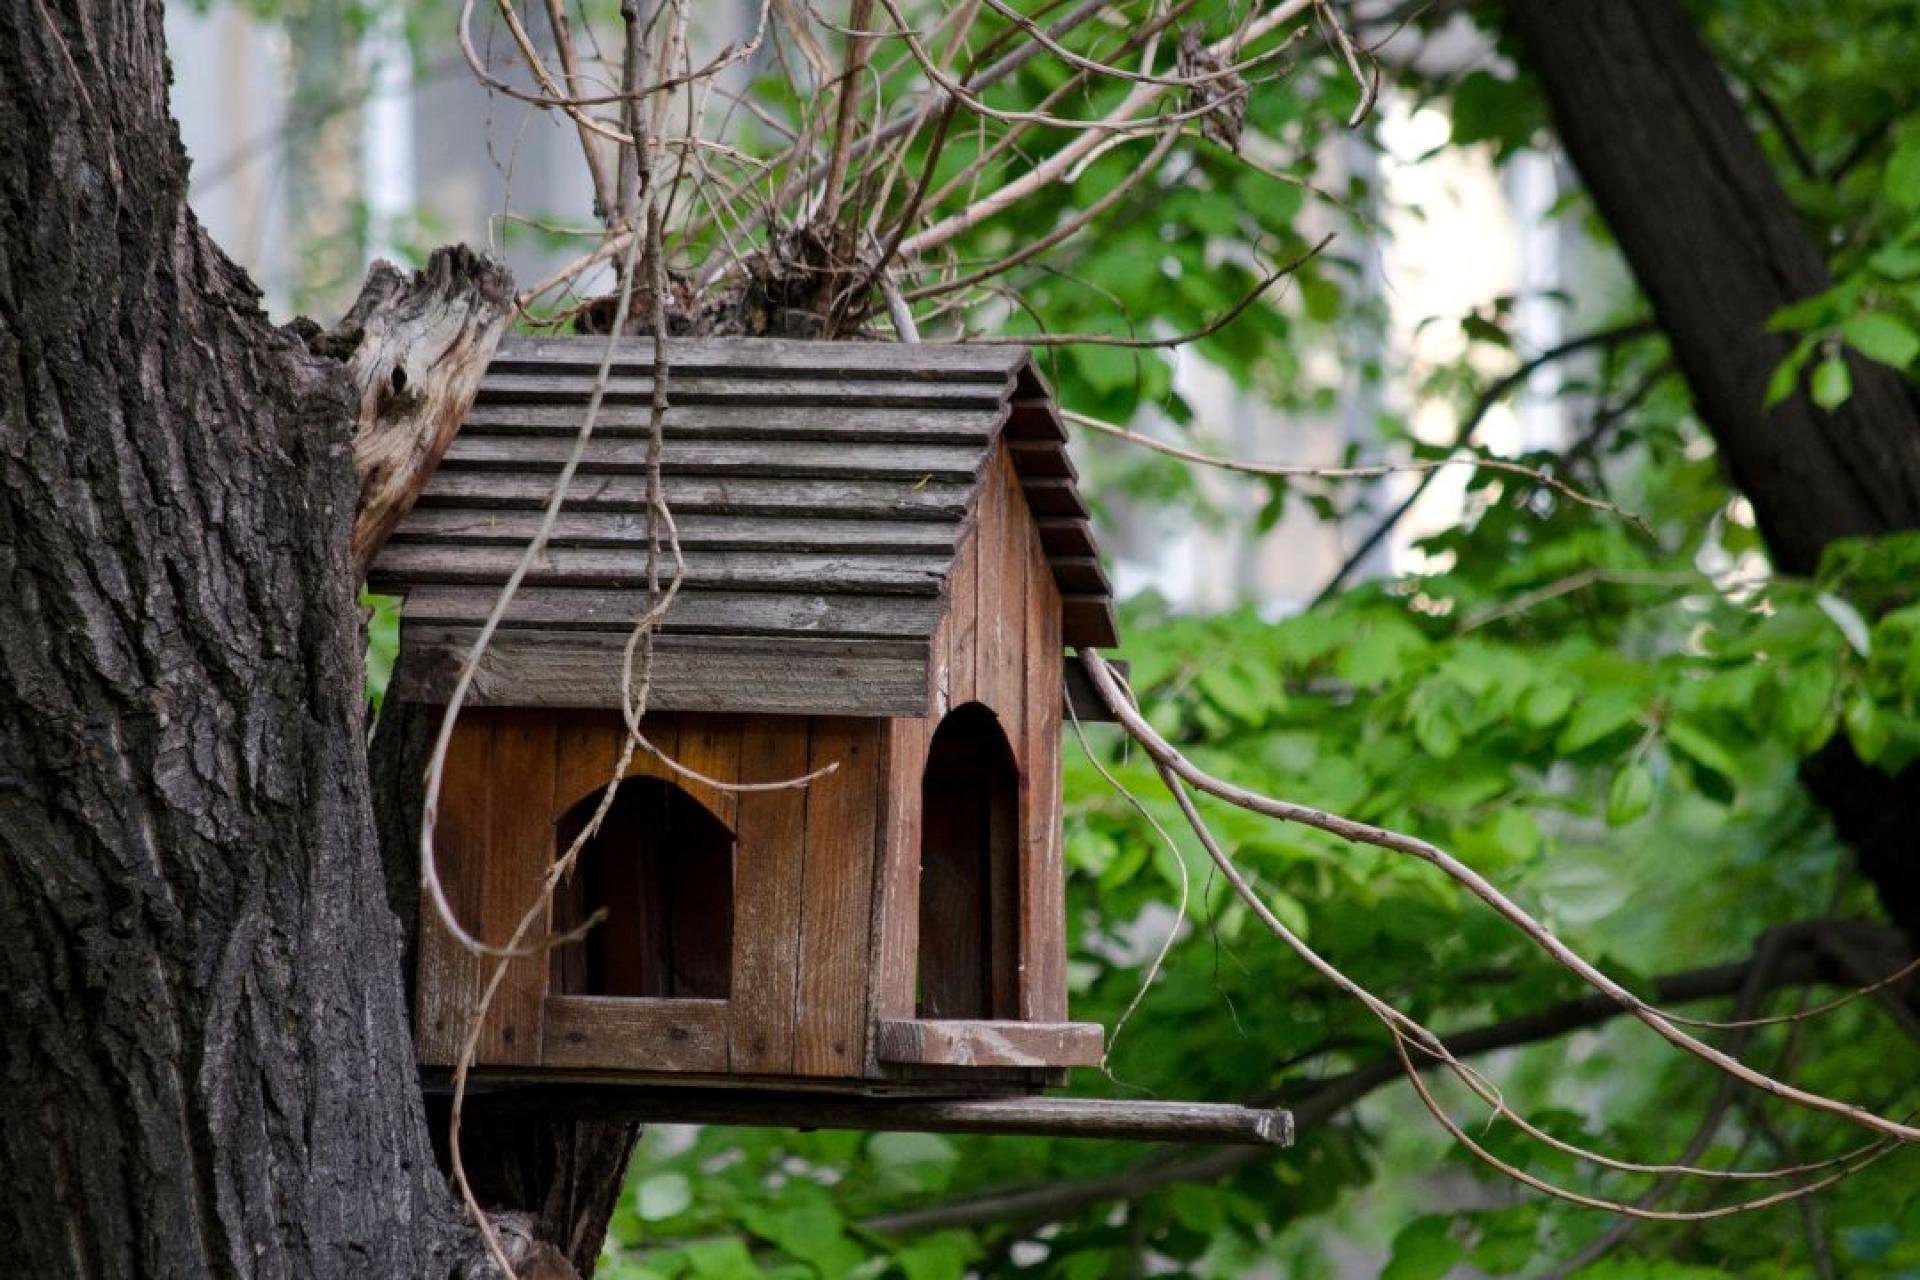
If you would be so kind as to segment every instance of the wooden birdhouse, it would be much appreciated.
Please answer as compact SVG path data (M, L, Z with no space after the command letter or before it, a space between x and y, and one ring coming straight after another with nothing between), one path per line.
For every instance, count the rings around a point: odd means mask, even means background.
M1116 644L1114 614L1056 411L1026 351L1014 348L715 340L673 344L662 484L685 553L685 582L659 630L645 731L666 755L707 780L753 785L835 768L805 788L734 790L709 785L641 751L552 910L553 931L605 916L580 942L511 963L480 1035L476 1069L528 1076L978 1093L1027 1092L1101 1056L1101 1028L1068 1021L1060 789L1065 650ZM438 813L438 864L460 918L495 944L538 896L542 877L598 805L622 743L621 652L645 603L651 343L623 339L604 406L552 539L487 650L451 746ZM604 338L507 340L444 463L375 563L370 586L405 598L392 697L440 703L538 519L585 411ZM417 984L418 1052L428 1066L456 1062L490 964L458 948L430 912L422 919Z

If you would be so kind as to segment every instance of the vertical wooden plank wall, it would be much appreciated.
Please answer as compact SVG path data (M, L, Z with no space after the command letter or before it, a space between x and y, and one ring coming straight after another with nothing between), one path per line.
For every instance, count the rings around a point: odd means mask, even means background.
M1024 502L1010 457L1002 445L991 453L978 500L979 518L974 536L978 562L976 611L975 698L996 714L1016 771L1024 779L1026 772L1024 723L1026 640L1024 619L1026 586L1020 519ZM990 948L988 1008L998 1017L1017 1017L1022 1005L1020 990L1025 948L1021 936L1021 831L995 829L988 836L995 850L1008 849L1008 856L989 858L990 871L986 885L987 940ZM1017 827L1024 808L1017 795L1011 814L999 809L989 815L995 826Z
M477 708L463 713L450 744L436 827L436 857L443 883L463 927L491 944L505 945L522 915L539 900L541 880L549 864L555 777L556 720L549 712ZM456 942L427 904L423 904L416 1016L418 1052L423 1063L449 1066L457 1062L482 990L498 960L473 955ZM482 1027L475 1060L498 1064L529 1065L539 1062L541 1007L547 986L548 963L543 956L511 960ZM529 936L543 936L547 924L543 917Z
M543 882L552 862L556 744L556 722L552 712L504 708L491 711L495 721L490 796L492 809L484 885L481 936L490 944L505 945L526 913L541 903ZM545 954L505 960L506 971L490 1006L476 1050L480 1061L529 1066L539 1062L543 1005L551 963ZM551 914L543 910L522 940L536 940L546 935ZM483 987L501 960L488 956L480 961Z
M821 717L813 721L809 766L814 771L834 763L836 771L807 788L805 866L802 886L798 986L795 1020L794 1073L806 1076L859 1076L868 1062L870 1028L868 966L871 932L872 885L877 863L875 814L881 791L879 768L882 720Z
M461 717L450 740L434 835L436 867L451 906L462 927L471 932L479 927L488 832L493 722L490 714L475 712ZM425 1065L454 1066L468 1031L468 1020L480 989L480 958L463 948L447 930L430 901L423 893L418 948L415 1021L418 1056Z
M1067 1011L1065 904L1062 818L1063 650L1060 595L1035 527L1022 504L1027 566L1025 621L1027 632L1024 705L1027 717L1022 775L1022 828L1025 839L1022 898L1023 1018L1039 1022L1065 1022Z
M874 983L873 1016L877 1019L908 1019L915 1016L920 882L920 835L923 819L922 779L936 716L884 721L883 774L886 790L881 810L880 863L874 897L874 926L870 963ZM944 649L938 635L934 647L937 664Z
M747 1074L786 1074L792 1072L803 875L805 868L808 791L790 789L740 793L736 831L735 906L730 1032L732 1069ZM741 781L768 782L801 776L808 771L811 721L798 717L754 717L742 744Z

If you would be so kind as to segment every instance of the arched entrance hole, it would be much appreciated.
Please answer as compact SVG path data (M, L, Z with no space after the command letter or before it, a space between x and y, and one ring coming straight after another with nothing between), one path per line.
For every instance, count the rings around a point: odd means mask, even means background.
M563 994L724 999L729 997L732 947L734 836L724 823L678 786L648 777L625 779L596 835L583 847L571 880L556 893L554 926L557 933L578 928L603 908L607 915L579 941L554 952L555 988ZM556 856L570 846L596 810L603 793L595 792L574 805L556 824Z
M919 923L918 1015L930 1019L1014 1019L1018 1017L1020 876L1017 768L998 719L982 704L968 703L948 713L934 733L923 778Z

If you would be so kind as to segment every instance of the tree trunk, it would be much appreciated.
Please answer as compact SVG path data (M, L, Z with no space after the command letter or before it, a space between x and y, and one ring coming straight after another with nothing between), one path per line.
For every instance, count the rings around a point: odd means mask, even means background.
M1775 565L1788 574L1809 575L1832 540L1920 528L1920 396L1902 375L1884 365L1853 359L1853 397L1835 412L1822 411L1802 392L1769 411L1763 408L1768 381L1793 340L1765 329L1774 312L1831 284L1823 257L1785 194L1680 0L1508 0L1529 63L1545 87L1560 138L1649 300L1734 482L1751 502ZM1857 760L1844 738L1836 738L1803 772L1897 923L1920 944L1920 769L1893 778Z
M442 1277L471 1267L475 1245L434 1162L405 1013L400 931L386 901L368 796L355 577L347 548L360 485L349 453L361 398L347 366L266 322L252 284L211 244L186 207L185 160L169 117L160 4L105 0L0 4L0 700L0 1088L0 1181L10 1274L44 1276Z

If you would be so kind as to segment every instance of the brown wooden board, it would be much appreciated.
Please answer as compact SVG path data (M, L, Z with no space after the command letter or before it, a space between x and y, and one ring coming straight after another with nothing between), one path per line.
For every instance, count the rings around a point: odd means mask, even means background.
M1083 723L1108 723L1117 722L1118 717L1109 709L1078 658L1070 655L1063 659L1063 674L1065 689L1065 704L1070 719L1076 718ZM1126 660L1108 659L1107 663L1123 681L1131 668Z
M1097 548L1088 519L1075 517L1036 517L1035 523L1040 533L1047 555L1053 557L1095 556Z
M706 405L672 404L661 423L665 440L744 441L803 441L811 443L985 444L994 435L1000 420L999 409L837 407L829 413L807 405ZM544 434L569 439L577 435L582 421L584 401L569 400L474 405L461 429L462 436ZM596 439L650 439L653 432L651 405L603 404L593 432Z
M953 521L963 516L973 487L970 482L932 478L923 483L919 479L734 477L683 474L663 482L664 499L676 516L705 514L756 517L884 518ZM549 502L557 475L543 471L491 471L453 470L437 472L418 499L418 506L541 510ZM644 475L604 474L576 476L568 487L564 505L573 511L646 511L647 479Z
M678 748L673 755L674 761L686 769L721 783L733 784L739 781L743 750L744 722L740 716L731 714L681 715ZM737 810L740 793L713 786L697 778L671 770L676 784L718 817L731 829L737 827Z
M573 711L558 718L555 775L555 809L557 818L611 782L625 728L619 713L608 710ZM649 726L649 733L660 732L657 716Z
M1021 475L1039 478L1077 478L1077 473L1063 441L1008 439L1008 449Z
M1026 614L1028 660L1025 669L1027 719L1023 827L1025 841L1021 902L1023 959L1022 1016L1036 1021L1061 1022L1067 1017L1064 857L1062 845L1061 750L1063 700L1061 681L1062 624L1058 592L1050 575L1037 572L1044 560L1037 538L1029 546L1030 567Z
M909 554L864 553L844 550L831 554L810 554L696 550L685 553L685 582L692 588L744 591L936 596L944 583L950 556L940 552ZM522 556L519 547L455 545L412 542L386 547L381 556L379 573L369 580L375 591L402 594L417 585L477 585L499 587L514 570ZM639 549L548 548L523 579L528 586L640 590L648 584L647 555ZM677 565L664 553L654 567L662 587L675 580Z
M1064 478L1023 476L1023 487L1031 510L1037 515L1086 519L1091 515L1080 497L1072 480Z
M1067 433L1057 411L1049 399L1037 397L1016 396L1011 403L1007 433L1011 438L1023 440L1031 439L1064 442L1067 438Z
M862 519L749 519L731 516L676 515L675 524L683 551L788 551L802 553L857 552L870 555L938 553L950 562L955 539L953 528L939 522ZM543 520L540 512L449 508L419 510L410 515L394 536L396 547L419 544L524 547ZM622 548L643 555L649 537L644 513L563 511L551 531L549 546Z
M1096 557L1054 557L1051 563L1056 582L1063 593L1076 596L1097 595L1111 596L1111 586Z
M908 382L882 377L776 380L764 378L670 373L668 381L672 403L699 404L810 406L824 409L844 407L948 408L965 409L994 408L1004 401L1006 387L989 382ZM556 400L586 402L595 381L591 370L488 373L476 401L485 404L549 402ZM621 372L607 380L605 402L617 404L647 404L652 398L652 378L636 372Z
M764 639L668 635L657 640L650 706L661 711L732 711L769 714L919 715L928 707L929 645L915 640L841 640L783 637ZM468 700L470 706L507 705L577 708L618 706L627 635L623 632L550 632L505 628L495 633L478 667ZM389 695L406 701L441 702L449 696L478 628L408 624Z
M924 822L922 779L934 718L929 716L890 720L885 728L885 775L887 790L883 813L882 862L877 893L872 967L874 983L873 1008L876 1017L910 1017L915 1013L921 864L921 834Z
M1062 603L1063 640L1068 647L1113 648L1119 643L1117 620L1111 597L1102 595L1064 596Z
M553 859L556 732L553 714L536 710L502 709L495 712L495 738L489 783L491 812L482 912L482 936L493 945L506 946L530 909L537 912L521 941L536 942L547 935L550 916L544 906L545 878ZM539 1061L542 1007L550 966L539 954L505 960L505 973L490 1005L476 1052L482 1062L529 1065ZM483 978L503 961L489 957L482 965Z
M715 1000L647 999L554 995L546 1001L542 1059L545 1066L559 1068L605 1068L625 1071L700 1072L723 1073L729 1071L728 1002Z
M988 1020L885 1020L877 1024L877 1055L884 1063L960 1067L1062 1067L1098 1065L1104 1053L1104 1032L1097 1024Z
M744 792L738 796L731 1045L734 1068L744 1073L785 1074L792 1071L808 804L805 788ZM799 717L769 716L746 721L741 748L741 780L748 783L766 783L801 777L809 770L810 721Z
M795 1034L794 1073L801 1075L858 1075L865 1064L869 990L866 971L875 853L875 812L878 805L879 727L873 720L821 718L814 721L810 746L810 768L838 765L835 773L808 787Z
M947 613L941 641L934 654L938 690L936 706L941 713L975 699L976 637L978 621L977 579L979 568L979 539L969 536L961 545L950 579L949 595L951 606Z
M797 632L813 636L882 639L919 639L929 635L947 607L939 598L840 594L711 591L689 588L682 591L659 623L661 633L724 634L739 636L778 636ZM505 615L506 625L570 631L626 632L650 605L646 591L526 587L517 592ZM412 624L479 625L492 609L498 593L485 587L429 586L410 590L402 610L403 629Z
M970 445L897 443L729 442L673 442L665 444L660 458L663 477L699 475L812 479L901 477L969 481L978 467L979 449ZM484 434L457 437L440 464L441 473L460 471L557 472L576 449L576 441L557 436ZM644 475L649 472L650 441L595 436L580 452L579 475Z
M1009 384L1029 359L1025 351L1008 345L924 344L908 347L891 343L843 342L825 343L771 338L669 339L667 349L670 374L727 375L783 380L816 376L873 375L910 382L983 382L995 385ZM504 371L537 370L557 367L594 372L605 358L605 336L512 336L502 341L492 366ZM613 368L650 374L656 357L650 336L617 338Z
M450 740L434 829L434 856L439 877L458 923L470 933L480 927L489 834L494 715L488 710L463 714ZM457 1062L470 1028L480 987L481 958L461 945L445 926L428 895L422 893L415 1017L418 1053L422 1063L450 1067Z
M982 565L993 563L993 590L980 593L981 625L992 638L979 649L977 664L978 696L996 715L1013 768L1010 804L990 810L989 935L992 949L990 1010L994 1017L1020 1017L1020 988L1026 948L1021 925L1023 817L1020 798L1028 755L1025 673L1027 664L1028 560L1033 537L1013 463L1004 453L994 459L988 482L1000 491L997 514L998 532L992 545L982 549Z

